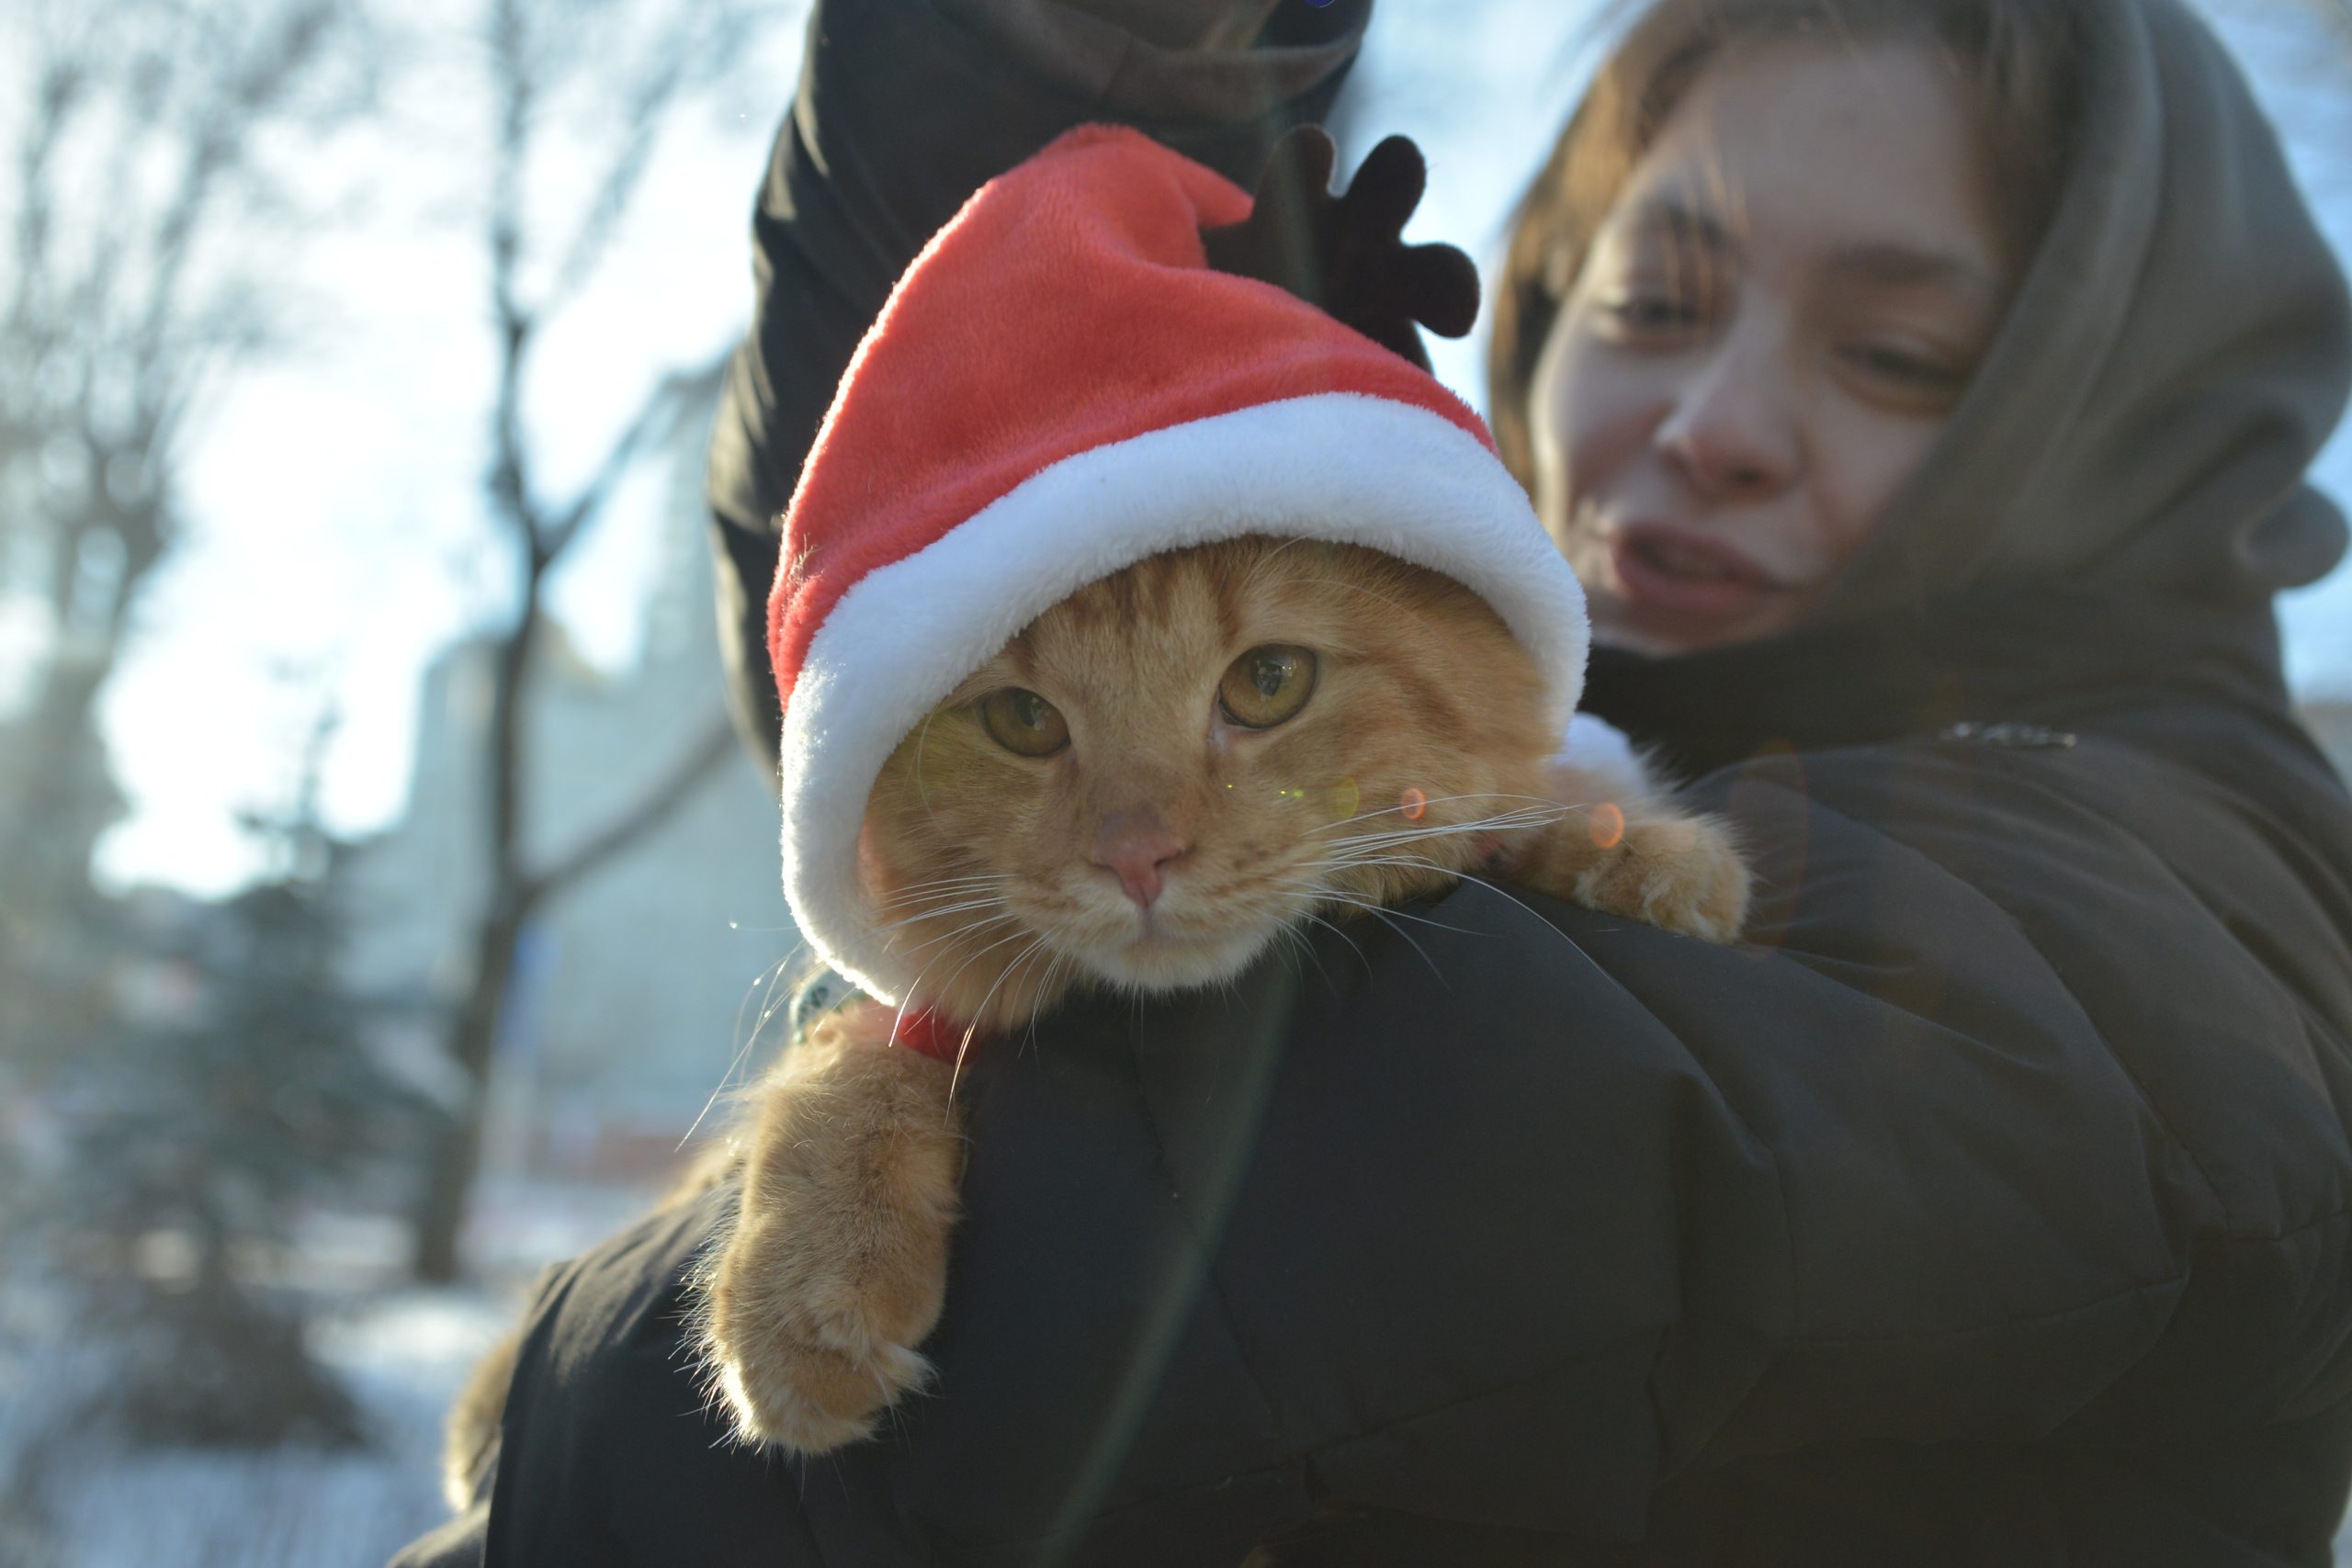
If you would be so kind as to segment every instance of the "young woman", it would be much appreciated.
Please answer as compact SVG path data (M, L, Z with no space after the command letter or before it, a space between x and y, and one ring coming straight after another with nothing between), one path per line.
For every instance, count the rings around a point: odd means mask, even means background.
M482 1501L408 1562L1231 1564L1268 1542L1277 1563L2324 1563L2345 1505L2352 1423L2352 807L2287 710L2267 597L2335 560L2344 525L2301 476L2343 402L2352 345L2345 290L2234 69L2172 0L1658 0L1638 17L1528 197L1499 292L1493 404L1499 438L1590 591L1600 639L1587 704L1677 760L1749 844L1765 891L1743 944L1724 950L1468 886L1404 936L1363 929L1304 977L1270 966L1232 998L1073 1010L975 1073L966 1203L933 1399L906 1406L893 1437L799 1470L720 1447L679 1351L687 1277L725 1191L558 1270L537 1305ZM826 0L761 213L761 313L716 440L713 489L739 613L764 597L778 511L839 367L895 272L967 190L1078 119L1131 118L1248 181L1279 126L1328 99L1367 7L1277 8L1256 49L1184 49L1264 6L1112 4ZM770 691L749 631L741 693Z

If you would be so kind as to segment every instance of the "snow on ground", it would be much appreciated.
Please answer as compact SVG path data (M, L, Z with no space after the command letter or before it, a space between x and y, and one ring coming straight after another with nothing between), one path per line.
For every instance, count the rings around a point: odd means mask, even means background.
M8 1523L29 1539L13 1541L0 1532L0 1559L46 1568L379 1568L395 1550L445 1518L435 1472L439 1416L467 1369L511 1318L512 1306L477 1289L405 1292L354 1303L318 1319L316 1339L322 1359L346 1378L368 1414L377 1446L358 1451L169 1450L124 1451L73 1446L49 1465L26 1516Z
M538 1269L615 1232L652 1201L644 1190L503 1184L483 1190L468 1225L469 1249L482 1282L435 1291L400 1286L401 1228L382 1220L325 1215L305 1231L304 1284L319 1291L322 1307L310 1324L312 1350L345 1382L367 1412L377 1446L362 1452L154 1450L133 1453L74 1451L50 1466L37 1517L0 1520L0 1563L36 1568L380 1568L393 1551L447 1517L437 1482L440 1418L469 1369L514 1320ZM36 1419L27 1404L11 1400L17 1423Z

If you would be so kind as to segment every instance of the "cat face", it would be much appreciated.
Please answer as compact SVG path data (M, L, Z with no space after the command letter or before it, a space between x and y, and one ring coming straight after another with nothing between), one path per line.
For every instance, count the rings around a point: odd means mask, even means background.
M1540 671L1485 602L1453 581L1362 547L1247 537L1156 556L1081 590L1047 611L961 685L899 744L874 786L859 846L860 874L895 947L921 970L911 999L996 1028L1012 1024L1081 979L1153 991L1198 986L1234 975L1289 927L1326 906L1394 902L1475 863L1480 848L1469 825L1526 803L1556 744Z

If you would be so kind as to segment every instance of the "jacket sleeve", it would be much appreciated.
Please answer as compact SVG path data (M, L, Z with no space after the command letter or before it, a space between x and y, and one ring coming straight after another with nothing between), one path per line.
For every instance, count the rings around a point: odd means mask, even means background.
M821 0L812 14L797 96L779 132L753 218L755 319L729 369L711 442L707 490L715 527L719 630L737 727L772 775L782 731L766 649L765 601L778 562L776 523L850 355L907 264L976 188L1075 125L1102 119L1126 122L1249 186L1282 131L1326 113L1356 52L1372 0L1282 6L1260 46L1244 51L1158 48L1063 0Z
M655 1213L620 1235L546 1273L526 1313L488 1496L393 1559L392 1568L647 1568L686 1562L709 1568L809 1568L825 1562L811 1537L797 1482L788 1472L728 1442L728 1427L712 1412L687 1337L689 1279L730 1190L720 1188L690 1203Z

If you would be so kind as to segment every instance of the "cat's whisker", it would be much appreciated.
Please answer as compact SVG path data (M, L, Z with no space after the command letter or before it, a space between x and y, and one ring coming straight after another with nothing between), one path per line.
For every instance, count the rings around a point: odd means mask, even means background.
M1332 903L1366 911L1380 910L1396 919L1405 919L1457 934L1473 934L1468 929L1390 906L1382 905L1355 894L1319 884L1297 883L1293 886L1314 889L1320 902Z
M1472 934L1465 929L1419 916L1369 900L1334 896L1328 903L1361 911L1379 919L1413 948L1439 978L1443 979L1442 971L1423 947L1397 922L1404 921L1422 924L1458 934ZM1340 928L1318 916L1310 918L1336 931Z
M1002 879L992 874L939 880L935 883L902 889L875 905L877 910L886 911L922 900L949 898L965 896L979 890L1001 888Z
M776 986L793 954L787 952L768 965L748 984L739 1005L730 1038L737 1043L729 1067L714 1095L721 1091L769 1017L773 1016L772 1005L775 1001ZM758 1020L747 1036L743 1029L744 1016L755 990L761 994Z
M1034 961L1042 953L1048 955L1050 971L1050 959L1054 953L1049 942L1043 932L1038 932L1038 941L1023 951L1020 956L1008 969L1005 978L1009 978ZM1008 1007L1017 1007L1017 995L1008 1000ZM1043 985L1042 975L1036 984ZM1033 1019L1035 1010L1033 998Z
M1414 857L1388 860L1377 863L1442 873L1465 883L1473 883L1503 898L1529 915L1555 935L1582 960L1598 970L1600 966L1573 938L1501 885L1470 873L1453 870L1430 861ZM1402 911L1380 910L1382 914L1395 915Z
M961 1070L991 1001L1013 974L1046 943L1043 935L1035 935L1025 948L1006 965L972 1011L971 1018L959 1040L952 1068L948 1100L951 1105L960 1079Z
M1385 828L1374 833L1352 835L1330 841L1334 844L1343 844L1387 835L1458 831L1483 827L1520 825L1550 825L1587 808L1529 797L1500 797L1529 799L1529 805L1455 821L1412 822L1409 826Z
M1464 874L1462 880L1476 884L1521 908L1555 935L1581 959L1605 976L1608 973L1566 931L1561 930L1504 887L1485 878Z
M672 1152L682 1151L715 1106L728 1093L729 1086L752 1054L764 1026L790 999L788 996L779 998L776 994L777 987L795 953L782 954L747 986L737 1013L734 1030L739 1042L713 1090ZM756 1019L748 1033L742 1032L743 1016L754 989L762 990L761 1006Z
M784 967L788 956L772 966L761 1010L749 1034L739 1048L729 1066L730 1075L752 1053L767 1023L791 1004L795 994L794 989L786 989L779 993L777 988L784 976ZM720 1088L724 1089L726 1079L722 1078Z
M982 957L1012 942L1019 941L1030 934L1026 930L1018 928L1010 934L990 942L971 953L947 976L939 988L942 993L946 992L963 974ZM926 976L931 968L949 955L944 953L924 969ZM956 934L961 936L981 928L976 926L960 931ZM909 987L910 996L922 981L920 976L917 982ZM1032 941L1043 941L1040 936ZM901 1011L902 1017L904 1009L902 1003Z
M1427 796L1420 803L1420 808L1468 800L1519 800L1531 803L1531 807L1569 811L1592 809L1589 804L1562 803L1549 797L1509 792L1468 792L1455 795ZM1409 808L1401 804L1365 811L1309 829L1309 833L1324 833L1383 817L1398 815Z
M897 897L875 906L876 914L890 914L903 909L994 893L999 890L994 885L988 883L976 883L968 886L941 888Z
M950 944L947 950L952 952L954 943L984 931L994 926L1017 920L1018 917L1008 909L985 918L967 919L948 930L907 948L896 949L910 956L944 943Z
M1441 838L1488 832L1501 833L1544 828L1563 819L1564 814L1527 812L1498 815L1457 823L1443 823L1379 833L1360 835L1317 846L1325 850L1348 851L1369 847L1376 848Z
M878 925L873 929L877 932L895 931L907 926L967 911L1002 904L1002 897L997 894L947 905L942 908L931 908L899 919Z
M1071 956L1060 949L1054 949L1052 960L1040 979L1033 1002L1025 1040L1025 1044L1034 1045L1035 1042L1035 1030L1042 1007L1046 999L1055 994L1052 988L1056 977L1065 961Z
M1424 856L1388 854L1368 854L1331 863L1338 869L1386 868L1427 872L1450 877L1465 877L1468 873Z
M1009 908L1001 898L973 899L874 928L876 933L886 935L894 949L903 937L917 934L905 928L920 926L927 922L952 920L956 930L962 930L978 915L991 909L1009 913Z
M874 908L878 915L928 904L935 904L998 892L1003 886L1000 880L993 878L976 878L967 881L922 889L904 890L887 900L877 902Z
M1296 923L1286 921L1277 928L1277 936L1288 943L1290 948L1314 964L1328 986L1329 979L1311 944L1306 942Z
M1347 898L1340 898L1335 901L1350 905L1383 921L1415 951L1441 981L1444 979L1442 971L1424 948L1395 919L1396 911L1375 903ZM1340 929L1327 921L1320 921L1335 931ZM1309 915L1309 919L1320 920L1318 917ZM1359 958L1363 958L1362 950L1358 948Z
M1507 832L1547 827L1565 818L1567 813L1559 810L1539 811L1531 809L1486 817L1457 823L1443 823L1337 840L1319 847L1329 850L1347 852L1383 849L1435 839L1488 832Z
M890 1035L895 1040L914 997L922 992L923 985L933 969L953 953L952 948L933 957L907 986L894 1014ZM1022 933L1016 931L1012 937L1004 938L972 954L949 976L946 984L950 985L980 956L1009 941L1017 940ZM959 928L940 941L962 937L996 921L990 920Z
M1305 920L1331 931L1348 944L1366 969L1367 974L1374 973L1370 961L1351 937L1336 923L1310 911L1304 915ZM1295 929L1286 925L1284 929L1317 964L1319 973L1323 973L1319 959L1316 956L1313 946Z
M1588 963L1600 967L1571 937L1501 885L1467 872L1452 871L1434 863L1415 858L1393 862L1416 868L1441 872L1483 887L1519 908L1556 935Z
M974 871L897 885L897 894L970 883L993 881L998 879L1000 874L989 871Z
M910 955L915 954L944 942L951 942L1003 922L1016 919L1012 913L1009 911L980 920L967 921L947 931L910 947L897 950Z

